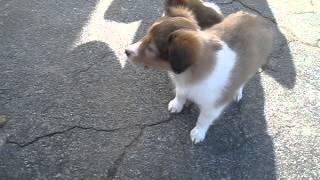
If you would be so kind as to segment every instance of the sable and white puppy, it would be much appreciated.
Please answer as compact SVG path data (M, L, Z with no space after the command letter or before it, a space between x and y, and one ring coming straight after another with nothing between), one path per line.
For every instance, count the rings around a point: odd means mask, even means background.
M137 43L131 45L125 50L129 60L134 63L167 71L176 87L176 97L169 103L168 108L170 112L177 113L181 111L186 101L191 100L199 106L200 112L196 125L191 131L191 140L195 143L203 141L207 131L210 126L218 117L226 106L234 100L239 101L242 96L242 90L245 84L258 70L263 65L267 62L267 59L272 50L272 32L267 23L262 17L243 12L239 12L228 16L220 23L201 31L192 13L184 8L171 9L181 15L172 17L168 16L159 18L149 29L147 33L143 39Z

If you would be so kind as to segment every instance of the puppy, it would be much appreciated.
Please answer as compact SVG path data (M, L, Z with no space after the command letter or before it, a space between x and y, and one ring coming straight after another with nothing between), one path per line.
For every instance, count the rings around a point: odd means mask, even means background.
M272 50L273 37L272 31L266 21L261 17L244 12L237 12L226 17L222 22L202 31L191 11L188 11L178 16L173 17L167 16L159 18L149 29L141 41L131 45L125 50L128 60L134 63L163 70L168 72L175 86L175 98L169 103L168 108L171 113L178 113L182 110L186 100L190 100L199 106L200 112L196 125L191 131L190 135L193 142L198 143L204 140L206 133L210 126L219 116L225 107L234 100L239 101L242 97L242 91L245 84L258 70L261 66L265 64ZM174 11L181 11L178 6Z
M188 9L194 14L195 18L197 21L199 26L203 29L207 28L222 21L224 17L220 10L220 8L213 3L203 2L200 0L166 0L165 5L165 15L173 17L178 16L179 16L185 12L180 12L175 8L180 7L184 7Z

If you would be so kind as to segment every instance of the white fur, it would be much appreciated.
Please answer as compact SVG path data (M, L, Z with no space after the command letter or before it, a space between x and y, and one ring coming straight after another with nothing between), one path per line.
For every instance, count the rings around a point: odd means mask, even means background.
M223 94L224 89L227 85L229 81L231 73L235 65L236 59L236 53L230 49L226 43L222 42L222 50L218 51L215 65L212 72L204 79L194 84L187 84L186 81L187 73L191 73L187 70L182 73L177 75L172 73L168 73L176 86L176 97L169 104L169 110L172 112L180 112L183 106L187 99L192 101L198 105L200 109L200 114L196 125L190 134L192 142L197 143L203 141L203 140L208 129L214 120L219 116L225 105L219 107L215 107L215 105L218 100Z
M185 105L186 99L184 97L180 98L179 95L175 95L177 96L172 100L169 102L168 106L168 110L172 113L178 113L182 111L183 107L184 103Z

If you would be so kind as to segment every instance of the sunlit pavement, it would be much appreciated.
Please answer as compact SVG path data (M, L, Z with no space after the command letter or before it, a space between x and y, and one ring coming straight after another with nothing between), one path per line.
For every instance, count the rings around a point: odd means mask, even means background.
M189 134L198 114L198 109L192 104L187 105L181 114L171 116L167 111L167 104L173 97L172 88L165 73L140 68L127 63L123 51L127 45L140 39L150 23L162 14L162 2L151 0L105 0L29 1L8 0L0 2L0 179L195 179L320 179L320 173L320 78L320 2L315 0L257 0L214 0L226 15L239 10L244 10L264 16L275 29L275 47L267 68L255 76L245 88L243 100L240 104L233 103L209 131L205 142L198 145L192 145Z

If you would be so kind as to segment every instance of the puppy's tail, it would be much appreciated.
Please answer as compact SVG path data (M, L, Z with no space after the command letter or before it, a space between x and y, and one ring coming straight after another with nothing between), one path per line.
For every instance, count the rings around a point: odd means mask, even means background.
M224 17L220 10L218 6L217 6L213 3L204 3L200 0L166 0L165 3L165 15L174 17L176 16L175 14L177 13L172 13L172 8L186 8L190 10L194 15L196 20L201 28L204 29L212 26L215 24L220 23L223 19Z
M165 3L166 12L169 8L173 7L182 6L186 6L187 2L187 0L166 0Z

